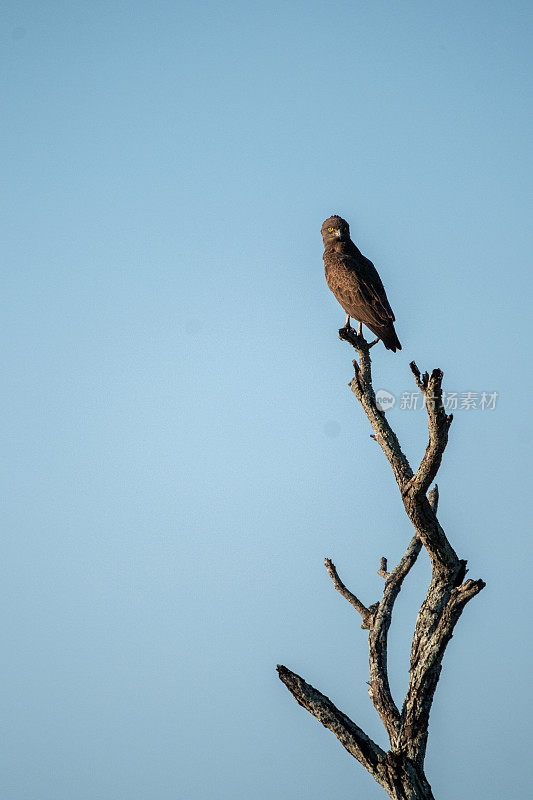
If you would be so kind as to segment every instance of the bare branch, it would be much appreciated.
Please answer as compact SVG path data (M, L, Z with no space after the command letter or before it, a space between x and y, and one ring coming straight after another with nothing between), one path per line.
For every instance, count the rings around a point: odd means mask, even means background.
M393 699L388 678L387 651L388 644L387 640L394 601L389 602L384 598L379 604L369 630L369 668L370 673L369 694L373 704L380 717L387 732L392 747L394 748L397 744L400 733L400 713Z
M415 562L422 546L420 540L415 536L411 541L403 557L392 573L386 572L386 559L382 559L382 566L384 561L386 581L381 601L366 608L345 586L340 579L335 567L329 558L325 560L326 566L337 590L353 605L363 618L362 628L369 628L369 668L370 672L369 695L387 731L392 747L397 744L400 734L400 713L392 697L388 677L387 652L387 640L394 604L404 579Z
M442 401L442 386L443 372L439 369L434 369L429 377L427 371L422 378L414 360L410 365L417 384L423 393L428 415L429 441L426 452L418 469L411 482L411 491L417 495L425 495L429 487L437 474L448 439L448 432L454 415L446 415Z
M385 557L381 557L380 562L380 566L377 572L377 574L386 579L389 577L389 573L387 570L387 558Z
M346 750L360 762L378 781L381 785L385 785L384 778L379 776L384 772L378 768L385 762L386 753L326 697L300 677L282 665L278 665L277 670L280 678L300 705L304 707L326 727L334 733Z
M453 581L435 570L430 585L417 619L411 650L410 680L402 711L402 745L410 757L421 766L424 759L428 736L429 716L435 691L441 671L441 664L445 649L457 621L466 602L478 593L485 585L483 581L468 581L463 586L459 586L464 578L466 571L466 561L459 559L459 568ZM438 487L436 484L427 496L433 511L437 511L439 496Z
M369 649L370 679L369 692L372 701L387 731L393 749L397 746L401 733L401 723L400 714L391 694L388 677L387 653L388 649L388 632L391 622L394 603L400 591L404 579L415 562L420 552L422 545L420 539L414 536L401 560L391 573L387 575L382 598L372 621L369 634Z
M416 630L411 657L410 680L402 712L402 744L410 758L420 765L423 765L428 736L429 716L435 691L442 667L442 660L446 647L452 636L454 628L466 603L482 590L486 584L481 580L469 580L463 584L450 590L437 581L432 581L417 621L417 629L424 628L424 635L420 637L420 631ZM436 620L436 624L428 625L430 619Z
M392 593L393 589L397 588L399 592L404 579L415 562L421 550L422 544L418 537L414 536L411 540L405 554L390 575L385 587L384 596L385 597Z
M436 496L436 502L426 499L426 493L437 474L448 439L448 433L453 417L445 413L442 401L442 386L443 372L439 369L434 369L430 375L426 372L422 375L414 361L409 364L418 387L424 395L428 416L429 441L426 452L416 473L404 488L403 493L404 506L424 545L428 551L434 567L450 575L456 574L460 566L459 560L448 540L436 517L436 509L438 502L438 489Z
M326 568L333 582L335 588L358 612L361 616L363 620L363 627L368 627L365 623L367 622L371 613L367 607L350 591L346 587L339 577L335 566L329 558L325 558L325 564Z
M439 435L435 432L433 423L430 424L430 443L428 447L427 460L422 462L423 466L418 482L398 441L384 414L377 406L372 385L371 366L368 344L363 338L350 329L341 329L338 335L357 349L360 362L354 361L355 378L348 384L362 406L373 429L376 440L385 454L392 468L402 495L405 509L417 533L428 552L435 568L440 569L449 574L455 574L459 568L459 559L449 543L425 494L431 482L435 478L442 456L443 448L442 444L444 434L440 432L441 420L441 411L435 412L438 425ZM442 371L434 370L431 377L426 372L422 377L416 365L412 362L411 368L421 391L439 392L442 399Z
M350 329L340 329L339 336L354 346L358 352L359 362L353 361L355 376L349 385L363 407L373 429L375 438L385 454L392 468L398 484L401 490L413 476L413 472L394 432L390 426L384 414L377 406L371 378L371 362L368 344L364 338Z
M325 559L326 567L338 592L354 606L363 619L361 627L369 630L369 664L370 672L369 695L386 729L392 746L397 742L400 731L400 713L392 697L388 678L387 657L387 639L394 603L401 587L402 581L416 559L421 548L420 540L414 537L401 561L392 574L386 573L387 578L381 602L366 608L356 596L348 590L339 577L336 568L330 559Z
M453 575L457 573L460 563L456 553L450 544L427 498L407 491L403 498L405 509L423 544L428 552L434 568L448 575Z

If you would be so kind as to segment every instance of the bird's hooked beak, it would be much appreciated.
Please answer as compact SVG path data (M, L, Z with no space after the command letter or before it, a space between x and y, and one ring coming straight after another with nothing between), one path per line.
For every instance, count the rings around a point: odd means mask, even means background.
M341 237L341 229L339 228L338 227L335 231L336 238L340 239Z

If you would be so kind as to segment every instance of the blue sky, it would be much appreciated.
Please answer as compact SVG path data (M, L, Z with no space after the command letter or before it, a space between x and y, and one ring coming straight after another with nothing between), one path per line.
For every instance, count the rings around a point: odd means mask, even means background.
M426 427L423 411L401 409L400 394L414 390L407 363L444 368L447 390L499 393L495 409L458 410L440 475L440 519L459 555L469 560L470 576L487 580L487 589L466 608L447 653L432 715L427 770L436 798L454 800L473 792L489 800L525 796L529 756L526 663L532 658L526 628L532 552L529 532L531 257L531 4L523 2L335 2L5 2L2 10L3 296L2 442L6 501L1 564L4 651L2 689L2 796L14 800L203 800L385 796L328 732L297 706L274 674L278 661L304 675L384 746L384 735L367 695L367 639L350 607L334 592L322 563L326 555L366 604L378 599L378 558L399 559L411 535L390 470L347 386L352 374L350 348L336 339L344 314L324 284L320 225L333 212L348 218L354 240L378 267L396 315L402 353L374 349L375 384L399 399L388 415L414 465L425 451ZM398 600L391 635L391 684L399 703L406 686L411 631L429 577L427 558L421 557Z

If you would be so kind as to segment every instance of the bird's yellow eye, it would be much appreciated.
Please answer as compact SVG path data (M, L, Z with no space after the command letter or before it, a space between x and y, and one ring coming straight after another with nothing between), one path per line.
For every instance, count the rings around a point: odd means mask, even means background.
M334 230L333 227L329 227L328 230L330 232L332 232Z

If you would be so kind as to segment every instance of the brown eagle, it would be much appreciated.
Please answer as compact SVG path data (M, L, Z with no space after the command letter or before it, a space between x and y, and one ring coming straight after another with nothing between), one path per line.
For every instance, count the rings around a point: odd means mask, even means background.
M402 349L394 328L395 317L393 313L380 278L372 262L363 255L352 241L348 223L337 214L325 220L321 229L324 245L324 258L326 282L347 315L344 328L350 327L350 317L359 322L359 333L363 323L383 342L386 348L394 352Z

